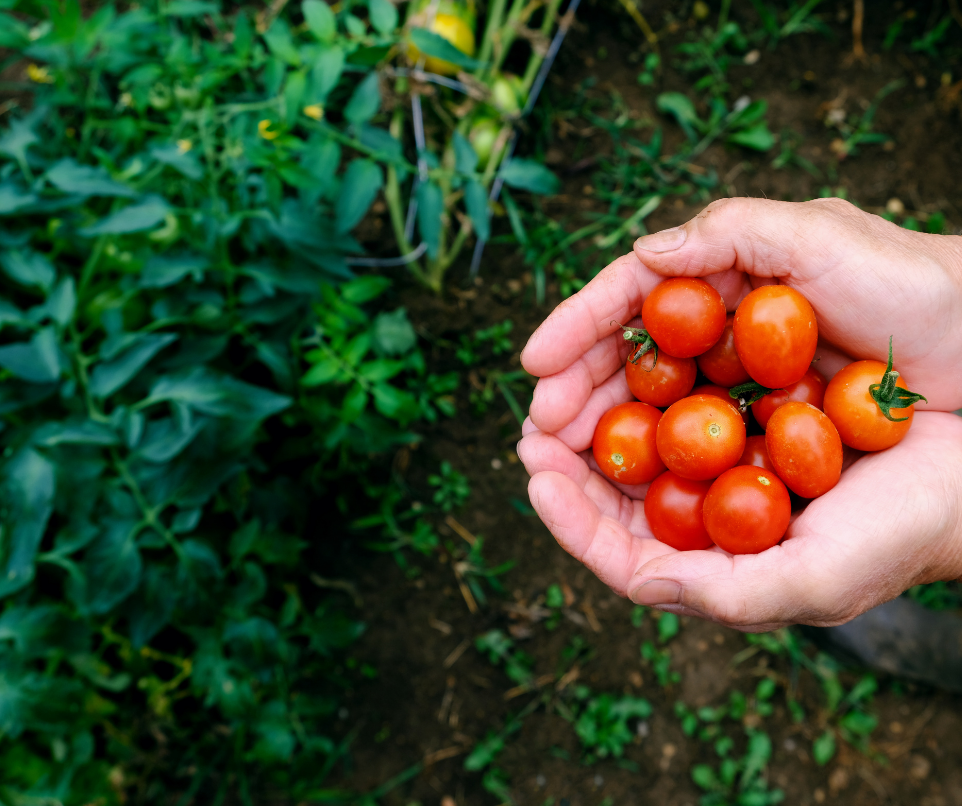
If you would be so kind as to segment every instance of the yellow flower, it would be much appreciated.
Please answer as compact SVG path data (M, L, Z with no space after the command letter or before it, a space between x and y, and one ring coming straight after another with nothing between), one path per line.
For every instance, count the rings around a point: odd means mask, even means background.
M28 76L33 82L46 84L53 83L54 79L49 73L49 69L46 67L42 67L32 63L28 65L27 71Z
M270 128L273 122L267 119L264 119L258 122L258 132L261 137L267 140L274 140L282 133L279 131L272 131Z
M189 152L193 146L192 142L188 139L181 139L176 142L179 152L182 154Z
M303 108L303 113L307 116L319 122L324 116L324 107L320 104L312 104Z

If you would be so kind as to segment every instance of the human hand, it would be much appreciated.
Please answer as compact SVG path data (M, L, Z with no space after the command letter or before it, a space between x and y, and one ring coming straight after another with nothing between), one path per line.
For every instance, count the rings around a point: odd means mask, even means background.
M782 545L754 557L732 557L720 551L678 553L651 538L641 504L645 488L618 489L590 468L587 454L595 424L605 410L630 398L621 369L628 350L613 321L628 322L661 276L706 275L732 309L753 286L780 281L798 288L815 307L822 338L819 369L829 377L852 356L886 359L889 334L895 336L896 362L911 387L930 399L926 410L950 410L962 405L962 378L949 369L962 365L962 240L907 232L834 199L797 205L757 200L727 200L713 204L685 227L656 234L638 244L664 249L659 252L641 249L616 261L573 298L560 306L531 338L521 358L527 371L540 376L519 452L533 478L529 487L533 504L560 542L620 593L640 602L703 616L746 629L764 629L794 621L817 624L841 623L918 582L960 575L962 567L957 501L962 482L962 421L949 415L918 413L910 435L897 448L858 460L834 490L816 501L794 520Z

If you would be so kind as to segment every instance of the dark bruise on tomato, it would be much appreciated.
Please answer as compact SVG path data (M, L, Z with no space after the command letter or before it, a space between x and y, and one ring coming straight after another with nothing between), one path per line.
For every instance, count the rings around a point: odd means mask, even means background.
M725 304L717 290L703 280L696 278L672 278L663 281L655 287L645 300L642 309L642 318L645 328L660 350L680 358L693 358L703 353L715 344L724 330L726 318Z
M658 409L642 402L627 402L614 407L605 413L597 423L592 442L592 449L595 460L603 474L613 481L628 485L643 484L649 482L666 469L658 454L656 443L657 426L663 414Z
M778 544L787 530L791 516L791 501L786 487L775 473L758 467L740 465L725 472L713 483L706 497L703 509L705 527L714 543L731 554L745 554L762 552Z

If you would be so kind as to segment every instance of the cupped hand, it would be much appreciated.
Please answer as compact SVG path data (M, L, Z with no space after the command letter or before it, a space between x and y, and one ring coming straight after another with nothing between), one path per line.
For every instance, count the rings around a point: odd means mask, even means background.
M962 407L962 403L962 277L962 239L908 232L836 199L801 204L739 199L715 202L686 225L639 239L633 253L617 260L576 295L558 307L529 340L521 359L526 370L540 377L519 451L531 475L531 502L560 542L614 589L636 601L709 618L745 629L765 629L784 623L838 624L916 583L962 574L962 541L957 500L962 489L962 421L950 415L928 414ZM720 291L730 311L755 286L779 281L797 288L814 306L820 327L819 370L829 377L853 357L886 360L889 335L895 336L896 365L912 389L926 396L908 437L896 449L859 459L833 491L812 503L793 522L784 543L758 556L731 557L720 550L678 553L652 538L643 514L643 489L616 488L592 469L587 449L601 413L630 398L621 368L629 351L617 325L632 322L649 291L666 276L703 276Z

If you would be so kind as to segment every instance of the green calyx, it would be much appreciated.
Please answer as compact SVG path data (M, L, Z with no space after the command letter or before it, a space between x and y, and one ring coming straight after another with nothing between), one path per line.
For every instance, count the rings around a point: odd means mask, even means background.
M899 373L893 370L893 337L890 335L890 340L888 361L885 372L880 383L872 384L868 387L869 393L875 401L883 415L892 422L898 422L907 421L908 417L895 418L890 413L891 408L904 409L921 400L928 402L924 396L897 386Z
M636 347L630 355L628 360L635 365L645 354L653 351L654 357L652 365L647 371L653 370L657 363L658 357L658 347L648 332L643 328L635 328L622 325L618 325L623 329L623 337L626 342L634 343Z
M740 410L743 412L755 402L776 390L771 388L765 387L754 381L750 381L731 388L729 391L729 395L738 402Z

